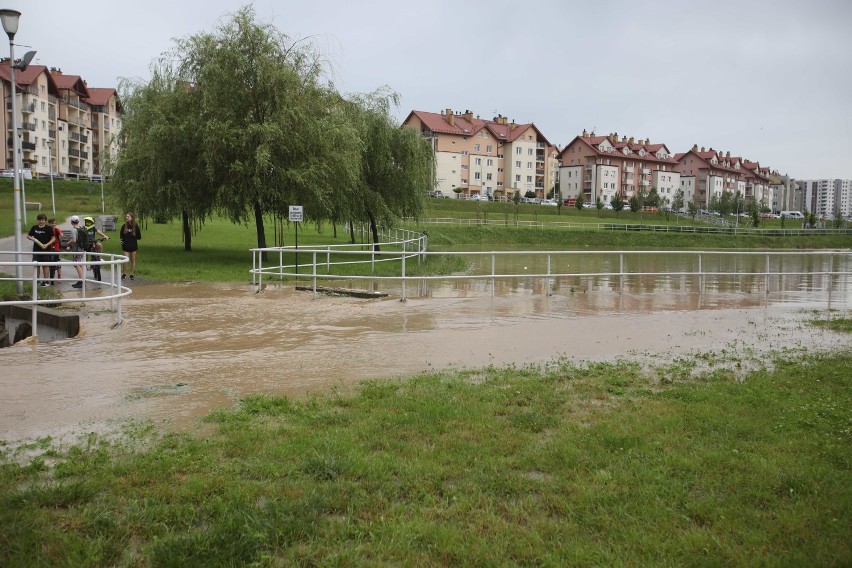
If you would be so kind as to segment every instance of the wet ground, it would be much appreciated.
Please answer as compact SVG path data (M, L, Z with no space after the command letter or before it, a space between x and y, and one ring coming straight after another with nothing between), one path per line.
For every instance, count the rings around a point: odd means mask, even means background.
M230 405L249 393L266 393L299 397L338 386L349 387L361 379L387 377L440 369L549 363L559 358L608 360L627 355L665 362L683 354L714 351L762 353L787 348L814 350L850 348L849 338L803 323L829 307L847 315L852 303L847 294L827 295L808 291L778 294L680 292L666 295L562 285L552 296L524 284L498 288L493 297L486 285L434 284L403 304L396 295L376 300L314 295L272 285L259 295L248 285L198 284L147 284L137 281L133 294L123 302L124 323L113 330L114 315L93 303L83 311L80 337L48 343L18 345L0 352L0 439L8 442L48 435L74 435L105 428L123 418L149 419L167 428L184 429L214 408Z

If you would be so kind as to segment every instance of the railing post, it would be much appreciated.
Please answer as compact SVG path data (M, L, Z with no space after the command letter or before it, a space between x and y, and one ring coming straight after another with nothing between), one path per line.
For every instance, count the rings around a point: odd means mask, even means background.
M765 273L766 271L765 278L765 293L768 294L769 292L769 278L770 262L770 258L769 254L766 254L766 264Z
M493 250L491 253L491 274L492 294L493 298L495 294L495 253Z
M332 245L327 245L326 258L326 260L327 274L331 273L330 272L330 246Z
M698 254L698 282L699 294L703 293L703 284L702 261L702 254L700 251Z
M312 267L313 271L313 296L315 300L317 297L317 267L316 256L317 254L315 249L312 253L313 257Z
M33 301L31 313L31 320L32 336L36 342L37 340L37 317L38 287L39 267L37 262L33 262L32 281L32 295Z
M283 281L283 257L284 251L283 247L279 247L279 282Z
M553 295L551 289L552 284L550 274L551 276L551 255L552 254L548 253L547 258L547 296Z
M404 250L403 250L401 267L402 265L402 293L400 301L402 302L406 302L406 258Z
M619 273L619 291L623 293L624 275L624 253L619 253L620 264Z
M375 245L371 245L371 274L374 274L375 270Z

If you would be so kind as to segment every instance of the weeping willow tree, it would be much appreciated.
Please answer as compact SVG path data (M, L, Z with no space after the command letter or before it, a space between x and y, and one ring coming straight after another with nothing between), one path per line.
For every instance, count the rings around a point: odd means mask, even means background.
M206 172L214 185L220 210L234 222L244 223L253 218L256 227L258 248L267 247L263 217L268 214L281 217L293 203L304 206L308 219L330 218L341 193L354 185L358 169L358 139L350 121L340 112L339 97L331 85L321 83L323 68L320 59L310 47L294 42L270 25L257 23L252 9L247 7L238 12L214 33L196 35L179 43L181 78L195 86L199 97L199 121Z
M197 95L190 86L180 81L165 60L152 68L152 79L146 83L123 82L119 87L124 108L123 125L118 137L119 158L107 163L118 199L125 209L134 211L140 216L163 222L180 216L185 250L190 251L193 229L198 228L216 207L216 196L204 169L200 132L197 127Z
M253 10L246 6L211 33L200 33L178 41L174 50L162 58L149 83L129 86L125 104L127 111L118 161L113 169L117 188L125 203L163 219L183 216L185 241L189 250L191 223L200 223L216 211L237 224L255 223L258 248L267 247L264 218L273 218L278 235L289 205L303 205L307 222L369 221L376 242L379 228L406 216L418 217L434 176L433 155L428 143L412 130L401 129L390 116L391 104L399 104L396 95L381 92L344 99L324 77L324 63L311 46L291 39L270 25L256 22Z
M391 107L398 104L398 95L381 90L368 95L353 97L349 103L350 114L358 129L360 141L360 175L349 200L350 212L354 219L369 222L375 249L379 249L378 227L388 227L403 217L418 218L422 212L424 197L432 188L431 184L434 177L434 156L428 141L413 129L400 128L390 114Z

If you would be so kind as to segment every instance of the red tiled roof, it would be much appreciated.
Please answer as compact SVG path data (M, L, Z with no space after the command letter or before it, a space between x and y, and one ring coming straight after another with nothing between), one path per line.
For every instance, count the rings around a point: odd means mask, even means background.
M47 67L39 65L29 65L25 71L16 70L15 76L16 84L26 86L32 85L42 73L46 73L48 81L48 90L50 94L57 95L57 88L52 76L49 72ZM11 82L11 73L8 59L0 63L0 79Z
M89 96L85 102L91 105L100 106L106 105L111 97L117 94L116 88L88 88Z
M421 111L412 111L403 123L407 123L412 116L416 116L426 128L436 133L451 134L462 136L472 136L484 129L488 130L497 140L514 141L530 127L534 128L540 141L549 144L546 138L533 123L523 124L501 124L494 121L488 121L477 118L468 121L464 115L454 114L452 119L455 124L451 125L444 114Z
M609 156L639 160L651 161L670 164L674 164L677 160L674 158L659 158L654 153L666 145L662 144L646 145L617 142L612 143L614 150L610 151L603 151L597 146L609 138L605 136L588 136L590 137L577 136L572 142L565 146L557 157L561 158L562 154L577 140L581 140L594 150L596 154L603 156ZM641 149L646 150L646 155L642 156L637 153ZM630 151L626 154L622 151L626 146Z

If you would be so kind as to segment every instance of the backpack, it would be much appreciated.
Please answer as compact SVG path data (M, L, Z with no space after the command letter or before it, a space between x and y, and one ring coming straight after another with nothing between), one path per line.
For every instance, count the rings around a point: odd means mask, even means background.
M86 230L82 227L78 227L76 231L77 231L76 241L76 251L88 251L90 244L89 240L89 236Z

